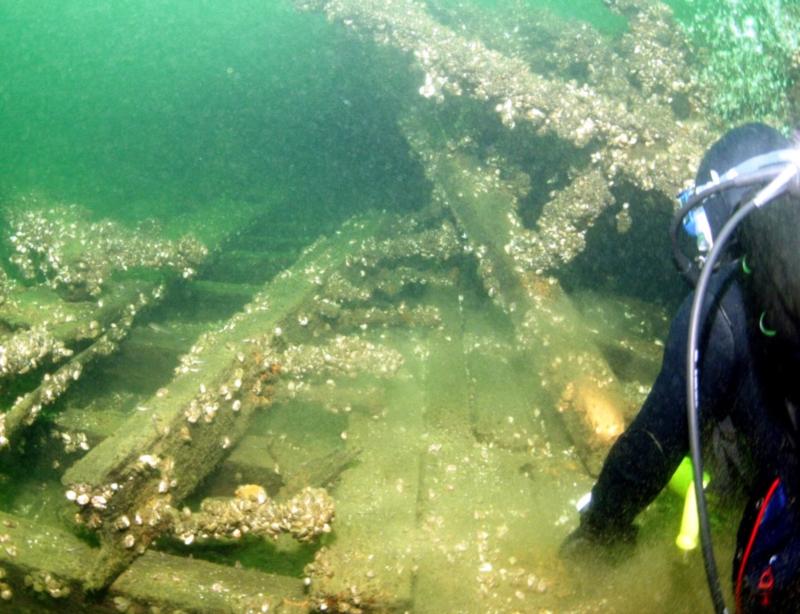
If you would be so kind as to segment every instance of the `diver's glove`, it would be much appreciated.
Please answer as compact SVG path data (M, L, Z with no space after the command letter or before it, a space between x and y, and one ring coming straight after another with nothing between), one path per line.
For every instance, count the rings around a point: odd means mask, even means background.
M559 549L559 557L569 559L601 556L612 558L629 554L635 545L638 532L638 528L632 524L621 525L611 522L599 521L592 516L590 507L581 512L581 518L580 525L565 538Z

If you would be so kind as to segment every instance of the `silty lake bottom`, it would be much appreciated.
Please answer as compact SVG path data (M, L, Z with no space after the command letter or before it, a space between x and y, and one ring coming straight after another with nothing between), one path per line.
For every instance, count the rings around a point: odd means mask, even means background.
M578 522L575 504L591 487L610 445L636 413L658 371L669 320L688 289L672 266L667 232L677 192L689 182L705 149L730 126L757 119L787 130L797 121L798 8L777 2L557 2L332 1L122 3L65 1L57 4L8 1L0 11L0 140L0 401L0 606L15 612L696 612L711 607L700 553L675 547L685 500L666 490L639 518L637 543L591 557L562 559L557 548ZM721 576L728 579L740 503L711 492L712 521Z

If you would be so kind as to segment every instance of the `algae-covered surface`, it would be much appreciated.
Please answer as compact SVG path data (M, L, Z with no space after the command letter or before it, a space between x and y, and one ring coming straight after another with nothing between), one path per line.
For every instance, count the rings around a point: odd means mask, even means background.
M688 289L671 266L667 231L675 195L692 177L703 152L725 129L747 120L767 121L786 131L796 123L800 49L799 10L791 1L517 0L325 0L129 2L8 0L0 8L0 591L0 609L17 612L695 612L711 608L700 553L675 547L684 500L666 491L639 516L637 542L563 558L558 547L578 523L577 502L590 489L611 444L635 414L658 372L670 317ZM712 522L721 574L728 578L739 506L711 497Z

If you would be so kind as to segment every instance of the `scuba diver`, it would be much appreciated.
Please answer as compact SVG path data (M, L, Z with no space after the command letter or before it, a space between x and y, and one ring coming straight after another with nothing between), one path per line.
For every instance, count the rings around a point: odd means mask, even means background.
M679 196L684 204L672 229L682 227L696 239L700 257L692 260L676 249L676 261L685 274L700 286L685 300L671 324L660 373L637 416L611 448L589 500L581 511L580 523L561 546L563 555L636 539L635 516L658 496L691 448L693 452L722 424L732 425L741 454L737 457L738 481L749 499L738 532L733 577L737 612L800 612L800 449L800 265L800 202L798 184L800 153L779 132L763 124L749 124L730 131L708 150L698 172L695 188ZM703 535L706 569L716 611L726 612L713 558L710 535ZM695 485L703 479L700 452L695 453ZM704 496L698 493L698 510L708 532ZM681 243L673 232L673 245Z

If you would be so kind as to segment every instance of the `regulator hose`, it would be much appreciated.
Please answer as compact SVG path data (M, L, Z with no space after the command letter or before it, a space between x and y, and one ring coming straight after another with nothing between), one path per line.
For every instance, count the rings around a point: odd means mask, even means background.
M737 210L723 226L703 266L698 279L692 303L688 336L686 370L687 392L687 412L690 449L693 468L693 478L696 495L700 534L705 570L715 612L722 614L728 614L720 582L714 554L705 494L703 488L703 471L701 437L699 421L699 352L698 343L702 320L702 309L710 278L726 244L739 224L753 211L771 202L788 190L797 193L800 179L800 167L790 163L785 166L770 183L761 190L748 202Z

